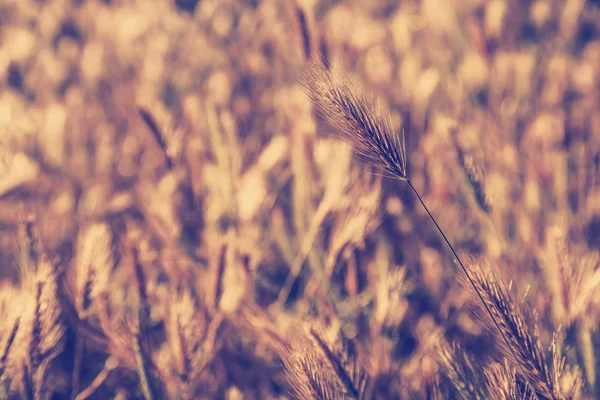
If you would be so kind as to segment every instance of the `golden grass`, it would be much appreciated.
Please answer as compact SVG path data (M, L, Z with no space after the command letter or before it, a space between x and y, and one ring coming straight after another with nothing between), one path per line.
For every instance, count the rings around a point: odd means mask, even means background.
M600 88L600 8L595 0L537 0L527 4L504 0L453 2L441 0L379 1L181 0L149 4L140 0L8 1L0 3L0 238L0 398L145 399L421 398L576 399L600 398L598 347L600 343L600 228ZM469 261L456 266L444 247L451 244L455 258ZM470 273L477 293L463 276Z

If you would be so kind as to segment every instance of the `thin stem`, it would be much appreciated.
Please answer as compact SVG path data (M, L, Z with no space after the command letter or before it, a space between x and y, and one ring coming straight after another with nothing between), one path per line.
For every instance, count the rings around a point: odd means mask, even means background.
M93 394L102 384L106 379L111 371L117 368L119 363L116 357L110 356L106 361L104 367L98 375L94 379L90 385L76 396L75 395L74 400L85 400L93 395Z
M79 330L75 330L76 338L74 357L71 391L71 398L73 399L79 391L79 382L80 378L83 355L84 337Z
M532 392L536 399L540 400L535 390L524 372L522 367L517 358L506 336L497 322L470 274L441 228L427 207L416 189L408 179L406 181L418 199L432 221L448 247L457 261L462 270L466 276L470 284L473 288L485 309L491 318L507 347L511 352L515 362L521 373L526 381L527 385L532 389Z

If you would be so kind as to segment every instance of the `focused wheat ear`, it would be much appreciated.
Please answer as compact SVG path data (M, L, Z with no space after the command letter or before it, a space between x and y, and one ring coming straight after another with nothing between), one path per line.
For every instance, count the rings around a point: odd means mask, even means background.
M313 62L308 64L304 74L300 77L299 81L315 105L317 111L327 123L336 128L338 137L352 146L359 157L365 161L401 180L408 181L407 174L407 161L404 136L399 134L395 134L389 117L383 117L373 97L363 93L357 94L343 75L327 69L321 63Z
M530 387L534 389L519 363L518 358L476 283L408 177L407 164L407 157L404 134L394 133L389 116L383 116L373 97L361 92L356 92L346 77L342 74L317 62L309 62L306 66L303 74L299 77L299 81L314 104L319 115L336 130L335 134L341 139L351 145L359 158L375 167L408 184L433 223L462 270L486 312L490 317L505 343L510 350L515 363Z

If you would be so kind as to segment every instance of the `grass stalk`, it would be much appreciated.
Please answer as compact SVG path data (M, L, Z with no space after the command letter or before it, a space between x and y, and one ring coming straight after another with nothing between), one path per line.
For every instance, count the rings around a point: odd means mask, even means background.
M319 115L330 125L336 129L338 137L351 145L362 160L382 170L391 177L404 181L409 185L455 258L484 308L509 349L520 372L536 397L534 387L529 380L506 336L466 267L445 234L413 185L408 178L406 149L404 136L395 133L388 118L383 117L377 103L372 97L354 90L346 77L318 63L308 63L304 75L299 79L307 94L313 102Z
M484 307L486 312L490 315L491 319L501 336L507 347L507 348L511 349L512 354L515 363L518 367L520 372L526 380L528 385L533 389L533 385L529 381L518 360L505 334L499 325L488 305L484 299L480 291L477 287L473 279L452 245L447 238L447 237L429 210L416 189L410 181L406 178L406 182L412 190L416 196L432 222L433 223L462 270L476 294L481 303ZM538 398L534 390L532 390L534 397Z

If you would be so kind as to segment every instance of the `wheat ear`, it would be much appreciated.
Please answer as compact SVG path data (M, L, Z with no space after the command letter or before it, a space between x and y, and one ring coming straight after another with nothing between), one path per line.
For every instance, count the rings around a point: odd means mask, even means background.
M319 115L330 125L335 128L338 137L352 146L359 157L368 163L384 171L392 177L404 181L409 185L455 258L470 284L475 291L485 310L490 316L506 345L510 348L509 342L467 269L408 177L407 164L407 156L404 135L395 133L391 125L390 118L383 116L373 97L355 91L347 79L340 73L317 62L308 62L303 74L299 77L299 81L314 104ZM511 353L517 366L522 369L512 347ZM533 388L525 373L521 371L529 386Z

